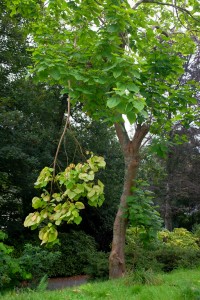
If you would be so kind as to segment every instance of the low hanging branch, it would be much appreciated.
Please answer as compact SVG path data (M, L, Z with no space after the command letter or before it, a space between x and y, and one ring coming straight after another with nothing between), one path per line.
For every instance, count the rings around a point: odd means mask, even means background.
M80 199L86 198L89 205L97 207L102 205L104 201L104 184L99 180L95 181L95 175L100 169L105 167L105 162L103 157L94 156L92 153L90 157L85 164L78 163L77 165L71 164L62 172L58 173L54 179L53 176L54 168L45 167L41 172L35 184L35 188L40 189L42 192L40 197L34 197L32 200L32 207L36 210L34 213L30 213L26 218L24 224L25 227L29 227L33 230L40 226L39 237L42 241L42 244L46 243L53 244L57 242L58 231L55 228L65 221L69 224L74 223L78 225L83 220L79 213L85 206L83 202ZM48 192L48 187L53 181L56 183L57 190L52 194Z
M61 172L56 175L56 164L60 148L67 130L70 125L70 96L68 96L68 109L66 122L58 144L53 164L53 168L45 167L41 172L35 184L35 188L42 190L40 197L34 197L32 200L32 206L36 211L27 216L24 222L24 227L29 227L33 230L40 226L39 237L43 244L47 243L52 245L58 242L58 230L55 228L65 221L69 224L74 223L78 225L82 221L82 217L80 215L80 210L84 209L85 207L84 203L79 199L84 199L86 198L89 205L97 207L102 205L104 201L104 184L99 180L95 180L95 175L101 168L105 168L106 164L103 157L94 156L92 152L90 157L84 164L78 163L77 165L71 164L62 172ZM68 87L70 90L70 81L68 81ZM54 186L54 193L52 192Z

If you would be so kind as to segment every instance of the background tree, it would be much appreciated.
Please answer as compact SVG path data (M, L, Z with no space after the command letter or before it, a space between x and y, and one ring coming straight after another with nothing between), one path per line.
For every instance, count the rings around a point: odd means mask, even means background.
M166 162L166 166L167 176L165 181L166 183L163 189L164 199L165 197L165 206L161 208L163 208L163 214L168 216L169 226L167 226L168 223L166 219L166 228L170 230L175 227L185 227L190 230L192 229L192 223L198 222L199 193L199 187L198 183L199 173L199 141L198 136L199 128L191 128L189 129L179 129L176 133L174 130L174 134L182 135L186 136L187 140L181 145L174 145L170 147L170 151ZM165 207L168 203L168 208ZM166 198L168 202L166 203ZM195 217L196 214L197 220Z

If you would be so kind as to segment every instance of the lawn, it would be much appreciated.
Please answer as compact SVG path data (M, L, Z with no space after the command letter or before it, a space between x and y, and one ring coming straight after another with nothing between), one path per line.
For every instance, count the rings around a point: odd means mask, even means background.
M5 300L80 300L101 299L114 300L187 300L200 300L200 269L196 269L194 270L178 270L168 274L154 274L150 272L144 273L138 273L136 277L128 276L123 279L92 283L88 283L84 285L57 291L44 291L36 292L32 291L16 292L17 291L10 292L0 297L0 299ZM141 283L142 281L147 283Z

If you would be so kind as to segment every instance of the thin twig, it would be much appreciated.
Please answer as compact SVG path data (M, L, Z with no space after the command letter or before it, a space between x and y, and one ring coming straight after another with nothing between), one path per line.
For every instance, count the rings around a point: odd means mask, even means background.
M170 3L161 2L157 1L147 0L140 0L142 1L138 1L132 8L134 9L137 8L140 4L144 3L149 4L154 4L166 6L169 6L179 10L187 14L193 19L198 22L200 22L199 20L194 17L190 11L180 6Z
M141 150L152 138L152 135L150 135L150 137L149 135L141 146Z
M65 155L66 155L67 163L68 166L69 164L69 160L67 151L66 146L66 135L64 138L64 143L63 143Z
M86 159L86 157L83 152L81 145L78 140L75 136L75 135L72 129L69 131L69 132L77 145L78 145L80 152L83 158Z
M51 192L52 194L52 189L55 176L56 170L56 165L58 157L58 156L60 149L62 143L68 127L69 127L70 123L70 96L69 94L67 99L68 103L67 116L64 128L58 144L56 152L53 163L53 178L51 184ZM71 85L70 84L70 79L68 82L68 87L70 90Z
M174 2L175 8L174 6L175 10L176 16L181 25L187 30L188 28L184 25L179 16L179 12L177 8L176 1L177 0L174 0Z

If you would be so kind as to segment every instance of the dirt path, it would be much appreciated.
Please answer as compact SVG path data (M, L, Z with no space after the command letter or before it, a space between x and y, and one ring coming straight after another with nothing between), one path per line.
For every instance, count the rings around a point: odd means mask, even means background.
M69 277L61 278L51 278L48 280L48 284L47 289L50 290L63 289L67 287L77 286L87 282L89 278L89 276L85 275L80 275L78 276Z

